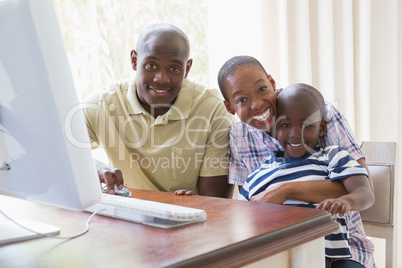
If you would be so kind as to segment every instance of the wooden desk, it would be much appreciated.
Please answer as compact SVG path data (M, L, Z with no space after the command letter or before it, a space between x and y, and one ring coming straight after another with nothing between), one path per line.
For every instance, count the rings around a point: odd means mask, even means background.
M0 267L159 267L163 266L190 267L236 267L245 265L297 246L319 240L318 245L323 247L323 236L337 229L337 223L331 220L330 215L324 211L304 208L247 202L234 200L199 196L176 196L170 193L133 190L133 195L138 198L204 209L207 214L207 221L170 229L163 229L114 219L102 216L96 216L92 219L89 232L81 237L68 241L64 241L48 238L40 238L24 242L5 245L0 248ZM51 207L0 195L0 203L5 212L14 217L24 217L60 226L62 236L72 235L82 230L86 221L90 214ZM315 256L323 261L323 248Z

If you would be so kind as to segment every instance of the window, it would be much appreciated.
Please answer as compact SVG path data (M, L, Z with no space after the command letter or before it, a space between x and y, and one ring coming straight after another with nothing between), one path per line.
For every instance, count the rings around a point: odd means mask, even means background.
M119 80L119 79L132 77L135 72L131 69L130 56L131 49L135 48L137 39L142 29L151 24L159 22L168 22L177 26L187 34L191 44L191 56L194 61L189 77L203 83L208 83L209 76L208 67L207 14L207 5L205 0L121 0L117 1L103 0L54 0L59 19L78 95L82 99L95 90Z

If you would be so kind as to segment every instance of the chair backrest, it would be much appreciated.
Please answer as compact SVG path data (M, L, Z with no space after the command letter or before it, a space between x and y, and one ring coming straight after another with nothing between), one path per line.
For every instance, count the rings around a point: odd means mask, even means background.
M396 154L396 144L393 142L367 142L362 143L362 150L366 157L366 162L373 180L375 197L375 201L372 207L361 212L361 215L363 222L387 226L393 226L394 194L394 169Z

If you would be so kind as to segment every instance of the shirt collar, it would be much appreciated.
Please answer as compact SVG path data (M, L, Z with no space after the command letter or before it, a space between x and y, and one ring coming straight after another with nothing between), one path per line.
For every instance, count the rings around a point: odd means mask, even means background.
M130 115L137 114L146 113L146 111L142 106L139 101L136 94L136 83L135 79L132 79L130 82L128 89L127 95L126 102L127 109Z

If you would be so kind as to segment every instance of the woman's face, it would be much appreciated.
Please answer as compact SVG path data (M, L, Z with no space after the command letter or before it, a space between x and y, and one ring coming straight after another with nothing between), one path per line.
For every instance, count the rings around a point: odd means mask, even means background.
M267 76L266 72L256 65L251 65L237 70L225 80L225 90L227 101L224 101L226 109L231 113L237 114L241 121L266 132L270 133L274 125L276 109L276 103L277 97L275 91L275 81L271 76Z

